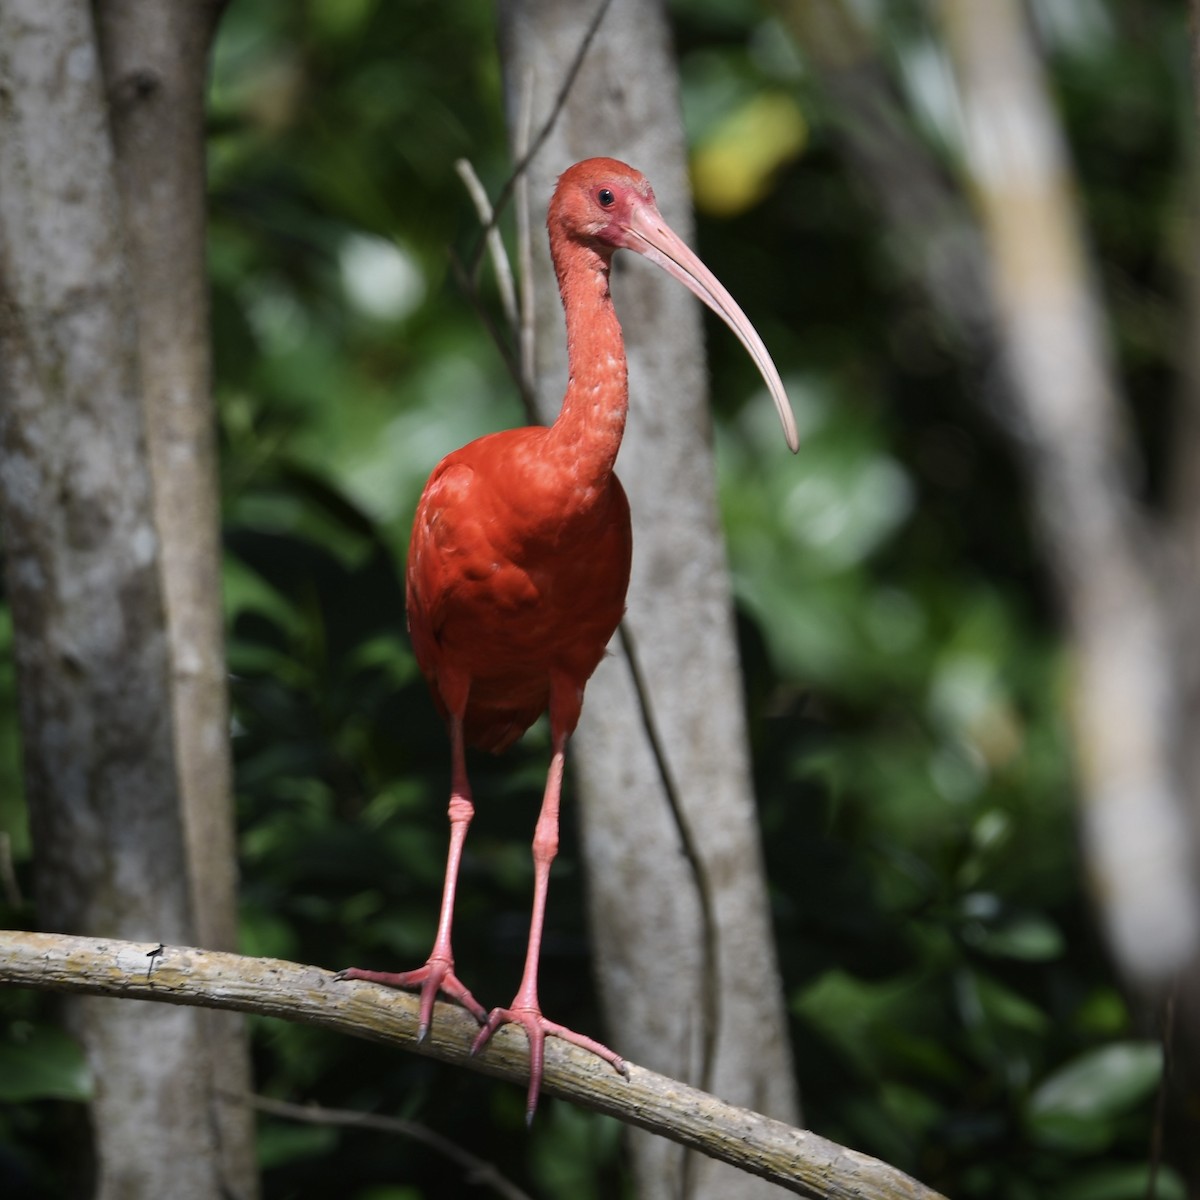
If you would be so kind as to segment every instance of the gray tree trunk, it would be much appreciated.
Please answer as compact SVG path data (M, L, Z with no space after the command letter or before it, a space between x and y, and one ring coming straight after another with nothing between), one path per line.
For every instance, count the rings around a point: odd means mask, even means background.
M634 1060L791 1123L798 1121L798 1107L767 901L751 782L727 568L717 513L700 310L682 286L632 256L616 256L612 288L627 340L631 398L629 428L617 466L634 510L634 564L626 617L685 831L682 836L644 725L626 656L617 642L591 682L574 745L593 931L610 1046ZM562 308L553 281L541 219L557 175L575 160L599 154L620 158L648 174L666 220L689 241L692 228L675 64L663 9L651 0L614 0L556 124L531 167L537 318L536 390L541 414L552 420L566 385ZM546 120L595 8L556 0L507 0L501 5L503 53L511 128L530 79L534 129ZM777 1190L641 1134L633 1139L635 1175L642 1197L759 1197Z
M196 885L195 831L181 816L179 771L195 762L176 752L172 679L197 673L167 632L163 594L164 548L179 532L158 532L144 426L147 414L205 392L202 240L195 216L181 218L181 241L170 239L173 216L158 209L192 187L191 213L202 203L200 91L195 91L187 123L168 134L194 144L151 161L139 103L157 92L162 110L172 106L172 88L201 87L212 6L172 6L194 67L188 84L169 74L178 65L144 52L154 31L148 13L114 5L102 10L113 112L109 111L92 7L81 0L0 0L0 503L14 625L28 800L37 857L36 891L41 922L51 928L155 942L231 941L232 873L224 862L214 888ZM246 1078L244 1047L198 1012L134 1003L72 1000L67 1018L86 1048L95 1086L92 1116L96 1162L96 1194L103 1198L252 1196L256 1192L245 1115L230 1119L215 1087ZM148 310L174 286L191 300L171 305L162 320L180 319L180 330L165 334ZM174 376L167 362L185 340L202 365ZM213 717L196 730L208 743L225 741L224 721ZM229 814L228 774L207 802ZM154 271L158 260L159 292L139 293ZM155 209L158 234L135 228ZM194 168L180 184L180 155L191 156ZM146 192L122 212L122 190ZM119 133L116 159L109 117Z
M160 0L100 0L98 24L137 317L144 416L169 644L173 727L194 944L221 951L237 949L237 868L221 584L220 502L211 383L206 248L205 100L209 50L223 0L165 4ZM216 1094L239 1094L250 1090L249 1054L243 1018L206 1009L202 1013ZM224 1102L212 1109L226 1176L245 1181L243 1195L256 1175L251 1110Z

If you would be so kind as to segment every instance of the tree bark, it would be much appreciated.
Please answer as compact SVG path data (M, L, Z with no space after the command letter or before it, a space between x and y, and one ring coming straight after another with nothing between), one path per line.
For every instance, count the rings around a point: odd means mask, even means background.
M143 409L169 641L171 710L194 940L214 950L237 948L237 868L221 584L220 502L211 378L206 247L205 99L210 48L224 0L164 4L159 0L100 0L97 16L139 336ZM249 1090L249 1051L242 1018L209 1010L202 1013L215 1093ZM220 1104L214 1108L225 1177L242 1180L242 1194L249 1194L256 1176L253 1117Z
M217 3L163 4L156 0L100 0L98 19L139 335L143 407L171 647L175 734L198 938L213 949L233 949L236 937L236 863L230 799L231 779L220 578L220 514L210 370L207 287L204 101L209 47L219 7Z
M131 228L122 206L92 8L81 0L1 0L0 5L0 360L0 493L8 586L13 612L27 791L37 859L36 892L40 918L50 928L154 940L193 940L199 898L190 894L188 854L176 799L179 789L170 685L173 652L165 627L158 537L144 432L143 346L139 343L138 267L125 252ZM85 1045L94 1084L95 1191L102 1198L252 1196L254 1177L228 1171L214 1104L209 1027L188 1011L79 999L70 1004L67 1021ZM203 267L192 254L172 265L178 287L203 289L184 272Z
M767 901L751 782L727 569L717 512L700 311L686 291L662 274L619 254L614 262L613 293L626 335L631 399L628 430L617 467L633 507L635 550L626 621L664 763L658 763L624 650L617 642L589 685L582 721L574 743L593 936L610 1040L615 1049L730 1100L793 1122L798 1106ZM543 420L555 416L566 381L563 319L540 221L557 175L572 162L593 155L617 156L649 174L666 221L687 239L692 233L676 71L664 12L651 0L617 0L606 14L550 135L530 165L536 288L536 391ZM507 0L501 7L502 48L512 128L529 79L535 131L546 121L595 8L547 0ZM635 1177L641 1196L748 1197L773 1193L706 1161L681 1162L678 1149L651 1138L633 1143Z

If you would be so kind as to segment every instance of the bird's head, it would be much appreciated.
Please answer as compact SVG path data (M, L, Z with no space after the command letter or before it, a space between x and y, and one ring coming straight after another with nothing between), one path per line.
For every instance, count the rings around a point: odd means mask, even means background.
M571 243L599 251L607 260L616 249L628 249L649 259L689 289L728 325L754 360L775 403L789 447L795 452L799 442L793 414L778 372L760 336L730 294L688 246L670 228L659 213L651 184L638 170L611 158L592 158L575 164L561 174L549 207L547 223L555 255Z
M560 176L549 210L547 223L552 235L594 245L603 252L625 247L630 249L629 234L636 213L647 208L657 216L655 197L649 181L637 170L612 158L593 158L575 164Z

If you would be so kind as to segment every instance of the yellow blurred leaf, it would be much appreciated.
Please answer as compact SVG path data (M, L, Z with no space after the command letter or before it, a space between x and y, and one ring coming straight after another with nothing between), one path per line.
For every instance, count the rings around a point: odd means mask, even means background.
M764 93L756 96L725 117L693 154L692 179L697 208L713 215L732 216L744 211L759 201L767 192L771 178L780 166L796 157L803 150L808 134L807 122L795 101L784 93Z

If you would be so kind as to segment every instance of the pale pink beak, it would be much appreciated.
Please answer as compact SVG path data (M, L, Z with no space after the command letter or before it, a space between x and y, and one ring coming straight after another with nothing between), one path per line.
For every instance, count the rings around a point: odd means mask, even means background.
M659 266L685 286L725 322L742 343L756 364L775 404L789 448L795 453L799 443L794 416L778 371L762 340L742 310L724 287L691 249L669 228L652 202L647 201L632 207L629 223L622 228L626 236L622 247L640 254Z

